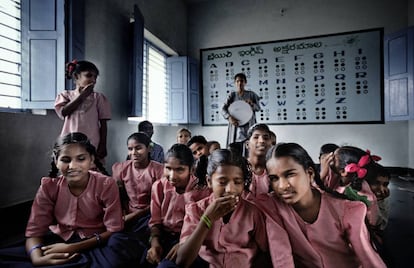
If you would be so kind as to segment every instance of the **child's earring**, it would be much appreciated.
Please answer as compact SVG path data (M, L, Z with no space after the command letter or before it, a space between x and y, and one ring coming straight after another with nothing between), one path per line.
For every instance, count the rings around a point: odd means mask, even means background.
M313 185L315 185L315 175L314 172L311 176L310 180L310 184Z
M315 171L311 168L309 168L308 173L310 177L310 183L311 185L315 184L315 179L314 181L315 175Z
M211 181L211 180L210 176L206 175L206 179L208 187L211 188L212 188Z

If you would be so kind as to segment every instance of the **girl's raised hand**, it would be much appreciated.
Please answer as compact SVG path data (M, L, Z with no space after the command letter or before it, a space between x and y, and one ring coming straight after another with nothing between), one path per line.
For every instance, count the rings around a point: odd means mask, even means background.
M229 195L221 197L215 199L207 208L204 214L213 222L233 211L236 207L237 204L239 200L239 196L233 195Z
M327 176L331 165L334 163L334 154L332 151L331 153L322 155L320 159L320 176L322 180Z
M88 97L92 92L93 92L95 83L91 83L87 85L83 88L80 88L80 95L84 98Z

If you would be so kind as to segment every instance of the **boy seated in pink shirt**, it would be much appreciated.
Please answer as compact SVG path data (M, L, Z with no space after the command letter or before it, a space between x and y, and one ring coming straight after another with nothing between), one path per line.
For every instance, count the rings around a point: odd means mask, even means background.
M249 161L252 171L252 182L250 186L250 192L253 197L262 193L269 193L269 181L267 176L266 167L266 156L271 145L271 136L269 127L266 124L258 123L249 128L247 135L247 139L245 142L245 144L248 149L248 155L247 160Z
M372 227L376 240L376 245L380 253L383 254L383 241L384 231L387 226L388 222L390 209L390 205L389 201L390 191L388 187L390 180L391 175L385 167L375 162L376 175L374 180L369 180L368 182L372 192L376 195L379 211L376 224Z

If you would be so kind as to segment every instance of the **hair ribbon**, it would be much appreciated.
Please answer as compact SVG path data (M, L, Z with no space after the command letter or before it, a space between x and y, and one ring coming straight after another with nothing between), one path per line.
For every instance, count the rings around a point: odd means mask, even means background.
M77 60L75 59L71 61L68 65L68 71L70 75L72 73L74 68L75 68L77 64Z
M362 156L358 162L359 163L351 163L347 165L346 164L345 170L346 172L353 173L357 173L358 178L362 179L363 178L364 178L367 173L367 169L363 167L366 166L369 162L370 164L370 156L371 155L367 154L363 156Z

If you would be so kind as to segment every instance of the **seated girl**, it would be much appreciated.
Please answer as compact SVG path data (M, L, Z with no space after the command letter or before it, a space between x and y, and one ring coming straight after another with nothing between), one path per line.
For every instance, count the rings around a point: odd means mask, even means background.
M274 192L258 196L256 200L258 205L265 213L268 219L282 226L287 232L290 239L296 267L387 267L372 246L365 220L367 207L361 201L352 201L345 199L345 196L325 188L315 168L314 162L306 151L299 145L295 143L285 143L277 146L266 164L271 186ZM275 231L268 227L268 236ZM323 191L313 187L315 182Z
M130 135L127 140L128 156L129 160L122 162L114 163L112 167L112 177L117 180L121 187L121 192L125 188L127 203L124 207L125 213L124 217L127 230L132 231L143 237L148 233L148 221L150 217L150 211L151 189L154 182L163 176L164 165L150 159L150 138L144 133L138 132Z
M378 217L379 210L378 208L377 199L370 187L368 181L372 181L376 179L375 161L377 161L381 158L375 155L371 156L369 150L365 151L357 147L349 146L342 146L335 150L332 156L327 158L332 160L329 169L323 168L321 170L321 175L325 185L330 189L346 195L349 199L363 201L367 207L367 218L370 225L375 227Z
M124 226L121 205L116 181L112 178L90 170L95 158L95 148L83 133L70 133L58 139L53 150L54 161L51 174L47 177L43 177L33 203L25 234L26 240L25 246L8 249L3 249L0 253L0 267L26 267L51 265L55 266L64 265L64 267L128 267L137 263L140 250L138 241L121 232ZM61 175L57 176L57 169Z
M207 182L213 192L210 196L195 203L189 203L186 207L186 213L180 239L180 246L178 250L176 264L181 267L201 267L200 263L208 263L210 267L293 267L293 261L287 236L283 229L274 226L278 235L273 237L272 243L285 246L275 247L274 251L270 252L272 260L269 260L269 249L264 216L256 206L241 197L244 191L248 191L252 176L246 159L226 149L220 149L214 151L210 156L207 171Z
M146 256L146 261L153 265L158 264L164 257L168 260L175 261L177 249L185 212L185 204L202 199L210 195L211 191L207 186L204 179L199 179L193 175L193 171L194 159L191 151L185 144L175 144L170 148L166 154L164 173L164 177L153 184L151 199L151 217L149 224L151 230L150 243L150 247Z

